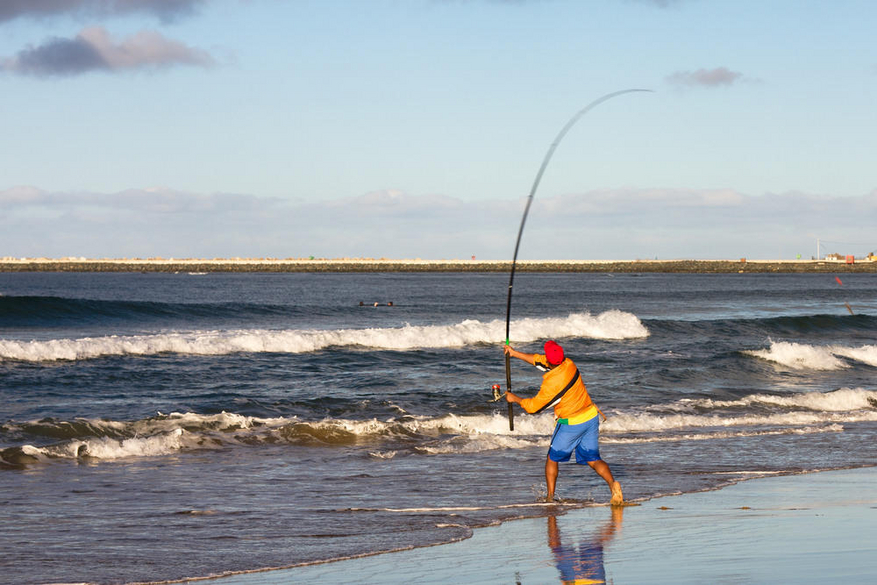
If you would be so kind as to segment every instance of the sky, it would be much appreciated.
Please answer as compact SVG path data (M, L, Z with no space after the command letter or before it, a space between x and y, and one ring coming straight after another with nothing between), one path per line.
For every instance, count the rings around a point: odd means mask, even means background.
M877 44L874 40L877 4L870 0L282 0L1 0L0 10L0 257L199 257L511 259L524 206L546 152L569 119L586 105L608 93L635 88L652 90L619 95L589 110L561 140L535 194L520 247L520 259L788 259L835 252L862 256L877 249Z

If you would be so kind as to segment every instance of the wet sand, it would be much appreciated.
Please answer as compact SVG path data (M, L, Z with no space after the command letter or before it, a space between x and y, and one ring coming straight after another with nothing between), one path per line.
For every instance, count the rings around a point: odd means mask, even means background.
M232 576L206 581L220 585L276 585L288 583L570 583L659 584L698 583L877 583L877 467L755 479L732 485L720 490L653 499L638 506L617 509L601 506L575 510L563 515L518 520L474 531L472 538L449 544L302 567Z

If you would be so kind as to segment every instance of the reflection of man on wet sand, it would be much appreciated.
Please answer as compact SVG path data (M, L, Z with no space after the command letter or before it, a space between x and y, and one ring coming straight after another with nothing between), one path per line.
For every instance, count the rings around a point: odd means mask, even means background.
M556 566L560 573L560 581L565 585L593 585L606 583L606 579L603 555L603 548L614 536L621 526L623 514L623 507L611 507L611 518L604 523L596 534L589 540L585 540L574 545L563 545L555 516L548 516L548 544L555 558Z

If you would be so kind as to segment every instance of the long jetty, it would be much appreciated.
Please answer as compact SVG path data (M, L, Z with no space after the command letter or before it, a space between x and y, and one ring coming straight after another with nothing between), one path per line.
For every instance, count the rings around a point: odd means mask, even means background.
M483 260L444 260L351 258L329 259L322 258L252 259L243 258L191 259L96 259L74 258L51 259L43 258L1 258L0 272L122 272L163 273L302 272L325 273L365 272L509 272L511 261ZM877 261L862 260L851 263L827 260L705 260L675 259L671 260L518 260L516 270L523 272L669 273L877 273Z

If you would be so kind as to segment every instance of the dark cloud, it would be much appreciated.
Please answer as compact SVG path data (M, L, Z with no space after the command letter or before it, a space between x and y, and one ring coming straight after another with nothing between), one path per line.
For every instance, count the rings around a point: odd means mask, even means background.
M93 71L119 71L146 68L158 68L176 65L188 65L206 67L213 65L215 60L207 53L167 38L155 31L142 31L119 42L114 41L103 27L90 27L83 30L74 39L53 38L36 47L30 47L21 51L14 57L0 60L0 70L15 73L40 77L77 75Z
M682 71L676 72L664 78L670 84L683 87L712 87L729 86L743 79L743 73L732 71L725 67L719 67L712 69L698 69L694 71Z
M141 12L153 14L165 23L178 17L192 13L207 0L1 0L0 5L0 23L22 17L41 18L64 15L110 16Z
M72 39L65 39L55 38L38 47L22 50L15 59L0 63L0 68L16 71L20 73L42 76L49 75L73 75L93 70L109 68L97 49L80 38Z

